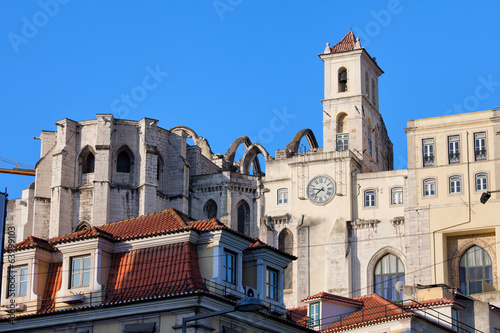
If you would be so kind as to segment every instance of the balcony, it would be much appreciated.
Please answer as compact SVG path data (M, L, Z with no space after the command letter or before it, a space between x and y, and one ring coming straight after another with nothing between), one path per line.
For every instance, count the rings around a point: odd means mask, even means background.
M423 166L425 167L434 166L434 155L426 155L428 156L423 156Z
M486 160L486 149L476 149L475 152L475 160L478 161L482 160Z
M460 153L458 152L450 152L449 155L449 164L453 164L460 163Z

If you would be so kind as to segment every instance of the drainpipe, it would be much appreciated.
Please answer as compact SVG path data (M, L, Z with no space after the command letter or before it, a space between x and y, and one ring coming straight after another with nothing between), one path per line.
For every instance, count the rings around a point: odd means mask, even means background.
M450 226L433 231L433 246L434 252L433 250L434 264L434 283L437 283L437 270L436 255L435 236L436 232L438 232L466 224L471 222L471 202L470 179L470 171L469 148L469 133L470 132L466 131L466 149L467 155L466 153L467 161L466 159L467 173L467 178L468 200L468 219L467 221Z

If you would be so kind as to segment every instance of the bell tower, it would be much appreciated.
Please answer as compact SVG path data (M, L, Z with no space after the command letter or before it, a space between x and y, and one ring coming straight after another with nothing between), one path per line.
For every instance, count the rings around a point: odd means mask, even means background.
M343 39L332 47L327 43L324 53L319 55L324 64L323 132L324 151L338 151L351 150L362 162L364 171L372 171L387 170L392 168L392 144L387 136L387 132L379 111L378 84L378 77L384 73L375 61L361 45L360 41L350 30Z

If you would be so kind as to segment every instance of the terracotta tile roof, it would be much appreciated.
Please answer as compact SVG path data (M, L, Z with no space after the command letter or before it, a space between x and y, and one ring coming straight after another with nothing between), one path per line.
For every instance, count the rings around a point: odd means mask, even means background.
M56 293L60 290L62 283L62 262L55 263L50 263L49 266L47 278L41 306L39 312L44 312L53 310L55 305L55 301Z
M310 296L309 296L304 299L300 301L303 302L310 301L318 299L320 299L331 300L343 303L345 303L361 307L364 305L362 301L353 298L349 298L324 292L320 292L320 293Z
M46 240L32 236L30 236L24 240L12 246L5 248L9 251L14 251L25 250L34 248L38 248L43 249L50 252L53 252L57 250L55 247Z
M196 248L193 244L186 242L155 247L114 254L110 270L105 303L119 301L123 301L176 294L197 291L204 291L205 287L200 273Z
M414 315L411 311L406 310L376 294L372 294L365 296L352 298L362 302L362 308L356 311L351 313L339 320L335 318L331 318L332 320L338 320L321 332L335 332L370 325L382 322L390 321L402 318L409 317Z
M302 307L291 308L287 309L287 319L299 325L306 326L308 325L307 316L308 306L300 306Z
M93 226L91 228L75 232L71 234L65 235L60 236L49 239L50 244L58 244L70 242L77 240L81 240L101 237L109 240L113 241L114 239L113 235L108 232L104 231L101 227L97 227Z
M269 249L282 255L288 257L293 260L297 260L297 257L284 251L275 248L263 242L258 238L254 238L249 246L245 251L249 251L262 248Z
M354 35L352 31L350 31L344 36L342 40L330 48L332 54L333 53L339 53L346 52L354 50L355 45L356 41L356 37Z
M464 304L459 303L447 298L440 298L438 299L434 299L421 301L417 301L407 302L403 303L403 307L409 309L419 308L423 307L427 307L445 305L454 305L460 307L464 309L466 308Z

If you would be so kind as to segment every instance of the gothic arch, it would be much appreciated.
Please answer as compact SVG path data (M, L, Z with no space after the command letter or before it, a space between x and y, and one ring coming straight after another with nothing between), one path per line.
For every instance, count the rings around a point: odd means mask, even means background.
M287 152L289 155L293 155L298 153L299 146L302 139L305 136L307 140L309 147L310 150L318 148L318 144L314 134L312 130L310 129L303 129L296 133L291 142L287 144L286 148Z
M375 253L372 257L368 263L367 268L367 292L370 294L375 292L374 277L374 273L375 267L379 260L386 255L390 254L394 255L400 259L405 269L405 273L406 275L407 267L406 258L403 253L399 250L393 247L384 247Z
M118 173L119 166L118 165L118 161L121 155L122 156L126 156L124 155L125 153L128 158L128 162L127 160L123 160L123 162L127 162L129 163L128 167L128 171L124 171L132 174L134 170L133 165L134 167L134 162L135 160L134 155L130 148L125 144L124 145L117 149L114 154L115 169ZM126 166L122 165L120 167L127 169Z
M173 133L180 134L178 133L184 132L186 133L188 138L192 138L196 146L200 147L202 150L202 155L210 159L213 154L213 153L210 146L208 142L204 137L198 136L195 132L195 131L188 127L184 126L174 126L176 127L172 127L169 131Z
M209 199L205 204L203 210L206 218L210 219L211 218L215 218L217 217L218 207L216 203L213 199Z
M473 246L477 246L485 250L489 255L491 259L492 263L492 270L493 276L497 276L497 266L496 262L497 258L495 247L485 239L481 237L475 237L472 239L468 239L458 247L458 248L450 257L449 266L448 268L450 285L459 287L459 276L458 276L460 260L466 251ZM497 282L495 279L493 283L496 288Z
M89 229L91 228L91 225L86 221L82 221L76 226L74 231L76 232Z
M86 174L94 173L95 169L95 153L91 146L87 145L79 152L78 158L78 165L79 169L78 178L78 184L83 185L87 183L88 179Z
M157 153L157 173L156 177L158 186L157 189L161 192L163 192L166 187L165 180L166 178L164 174L165 170L165 163L161 153Z
M241 200L240 200L236 206L237 220L237 231L240 233L244 234L248 234L249 229L250 225L250 207L247 201L243 199Z
M257 158L257 154L262 154L267 162L269 157L268 153L263 146L258 143L254 143L249 147L247 148L241 160L240 169L240 173L248 175L249 171L250 164L252 164L253 172L254 170L254 175L261 175L263 174L261 170L260 165Z
M252 144L251 140L246 136L242 136L237 139L233 141L228 150L224 155L224 160L229 164L227 165L232 166L234 164L234 160L238 147L242 144L247 148Z
M291 254L293 253L293 235L291 231L287 228L284 228L284 229L280 231L278 238L278 248L283 251L288 253Z

